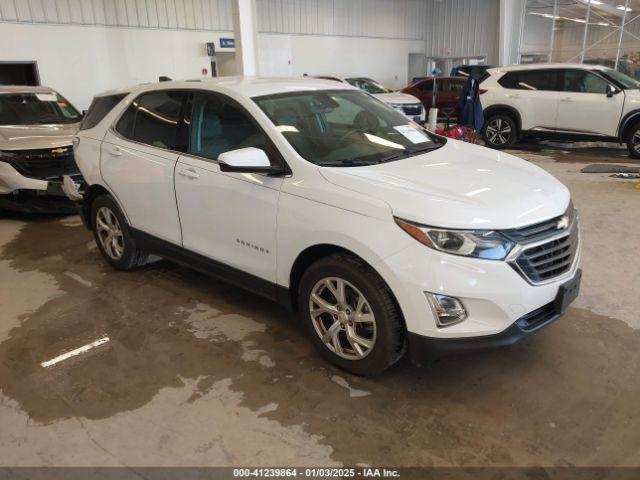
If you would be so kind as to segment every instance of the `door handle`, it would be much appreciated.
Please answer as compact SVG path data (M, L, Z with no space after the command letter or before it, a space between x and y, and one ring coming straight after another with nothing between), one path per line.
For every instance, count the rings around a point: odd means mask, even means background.
M517 99L521 97L520 96L519 94L509 94L508 97L513 99Z
M573 102L574 100L570 97L566 97L560 100L562 102Z
M182 169L178 171L179 176L180 175L191 179L195 179L199 178L199 174L193 169Z
M111 149L110 154L113 156L120 156L123 154L121 149L117 146L115 146Z

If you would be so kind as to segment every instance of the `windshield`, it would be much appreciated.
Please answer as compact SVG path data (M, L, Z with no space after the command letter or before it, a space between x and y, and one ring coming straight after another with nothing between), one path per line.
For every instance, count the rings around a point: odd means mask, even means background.
M355 87L365 91L371 94L390 93L390 90L389 90L373 80L368 78L345 78L346 82Z
M620 72L610 68L605 68L602 72L608 77L616 82L624 89L635 89L640 88L640 82Z
M367 94L360 91L327 90L323 91L285 93L252 98L254 102L261 108L300 156L317 165L342 167L376 164L408 157L441 146L444 140L434 136L390 107Z
M0 125L22 125L52 123L74 123L79 121L81 116L69 102L58 94L54 92L41 92L36 93L10 93L0 94Z

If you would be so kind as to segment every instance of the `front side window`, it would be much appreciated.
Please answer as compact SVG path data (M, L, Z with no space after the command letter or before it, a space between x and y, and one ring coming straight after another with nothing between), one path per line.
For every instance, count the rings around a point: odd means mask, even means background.
M464 88L465 82L463 81L453 80L449 80L448 85L449 86L448 91L452 92L453 93L461 93Z
M431 92L433 89L433 80L427 80L420 82L418 85L418 89L423 92Z
M163 149L176 149L177 133L187 93L182 91L157 91L143 94L133 101L116 126L116 130L125 137L137 142Z
M238 106L228 99L218 94L202 93L196 93L194 97L191 118L191 122L189 145L189 152L194 155L210 159L217 160L220 154L237 149L253 147L269 151L267 138L251 118Z
M604 94L606 93L608 83L603 79L586 70L565 70L563 77L563 91L568 92L593 93Z
M351 85L370 94L374 94L389 93L389 90L373 80L368 78L347 78L346 81Z
M252 99L261 108L300 156L317 165L338 167L376 164L408 157L437 148L443 144L444 140L434 136L390 107L363 92L357 91L328 90L324 91L294 92L263 96Z
M0 94L0 125L21 125L44 124L59 124L80 122L81 118L81 114L64 98L55 92L32 92L27 93L6 93Z

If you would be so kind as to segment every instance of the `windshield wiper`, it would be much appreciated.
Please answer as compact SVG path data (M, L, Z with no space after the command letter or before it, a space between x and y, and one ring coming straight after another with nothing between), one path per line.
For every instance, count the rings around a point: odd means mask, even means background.
M336 166L340 167L343 166L347 167L354 166L364 166L373 165L377 163L376 161L371 161L356 159L344 159L346 160L332 161L322 162L318 162L317 165L322 166L327 166L332 167Z
M439 142L426 147L411 149L407 149L403 151L393 153L383 157L379 161L379 163L383 163L403 158L411 157L412 156L434 150L442 146Z

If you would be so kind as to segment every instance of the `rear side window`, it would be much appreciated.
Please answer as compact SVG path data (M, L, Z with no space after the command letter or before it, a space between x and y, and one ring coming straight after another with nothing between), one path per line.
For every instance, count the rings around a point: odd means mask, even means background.
M89 108L80 125L79 130L85 130L95 127L127 94L119 94L117 95L112 95L94 98Z
M497 81L503 87L509 89L527 90L548 91L558 91L558 70L532 70L508 72Z
M141 95L135 100L123 115L116 126L116 130L125 137L137 142L164 149L175 149L178 128L182 115L187 93L182 91L157 91Z

